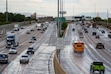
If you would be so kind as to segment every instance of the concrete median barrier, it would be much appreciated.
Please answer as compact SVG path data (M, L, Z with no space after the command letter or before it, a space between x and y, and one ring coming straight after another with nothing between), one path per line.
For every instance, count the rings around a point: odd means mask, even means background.
M54 55L54 66L55 74L67 74L60 64L57 57L57 50Z

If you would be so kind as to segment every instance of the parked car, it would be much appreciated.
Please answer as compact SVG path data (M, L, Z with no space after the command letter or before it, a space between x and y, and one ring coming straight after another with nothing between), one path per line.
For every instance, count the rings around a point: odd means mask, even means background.
M20 59L20 65L22 63L23 64L27 63L28 65L29 61L29 57L28 54L25 54L21 56Z
M97 43L96 48L97 49L105 49L104 45L101 43Z
M34 54L34 48L33 47L29 47L27 51L27 54L32 53L30 54Z
M0 63L8 63L8 54L6 53L0 53Z
M17 50L16 47L11 47L9 51L9 54L17 54Z
M93 62L92 64L91 62L90 71L92 73L96 72L94 71L99 71L99 74L104 74L105 70L105 65L104 67L103 62Z

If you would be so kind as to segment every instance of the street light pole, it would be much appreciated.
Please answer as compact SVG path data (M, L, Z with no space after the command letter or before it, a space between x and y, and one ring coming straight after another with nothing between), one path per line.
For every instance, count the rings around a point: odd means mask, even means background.
M8 23L8 4L7 0L6 1L6 23Z
M108 9L107 11L107 28L108 26Z
M57 20L58 32L58 37L59 35L59 24L60 26L59 21L59 0L58 1L58 5L57 3L58 9L58 16Z

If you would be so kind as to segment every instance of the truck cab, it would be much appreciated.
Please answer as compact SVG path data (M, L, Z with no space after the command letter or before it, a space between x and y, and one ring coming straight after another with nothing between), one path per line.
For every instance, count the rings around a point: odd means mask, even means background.
M19 45L18 38L19 37L15 34L8 34L6 38L6 48L11 48L9 47L15 46L15 47Z

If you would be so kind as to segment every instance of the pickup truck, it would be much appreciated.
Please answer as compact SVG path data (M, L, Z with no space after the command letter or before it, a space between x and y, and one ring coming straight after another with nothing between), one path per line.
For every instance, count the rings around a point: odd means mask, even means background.
M99 74L104 74L105 70L105 68L103 64L103 62L93 62L92 64L91 62L90 71L92 73L96 72L94 71L99 71Z

